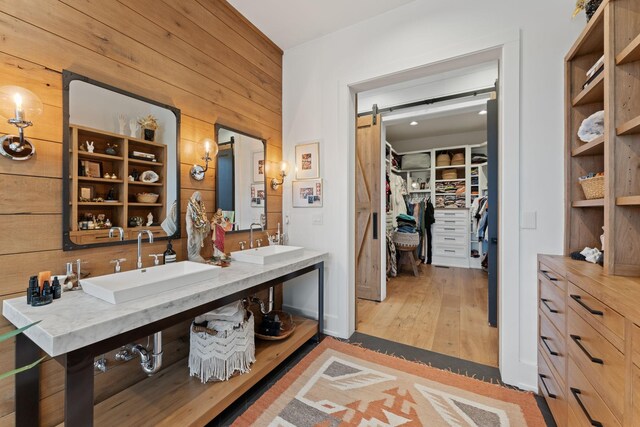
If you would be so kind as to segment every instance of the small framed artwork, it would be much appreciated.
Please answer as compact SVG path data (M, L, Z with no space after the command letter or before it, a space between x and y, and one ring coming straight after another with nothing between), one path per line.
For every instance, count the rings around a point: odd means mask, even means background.
M265 182L265 171L264 152L261 151L253 153L253 182Z
M86 185L82 185L78 187L78 196L79 202L90 202L94 199L95 195L95 190L94 186Z
M313 143L297 145L295 148L296 168L296 179L300 180L303 179L310 179L319 178L319 142L315 142Z
M263 207L265 204L265 188L264 184L251 184L251 207Z
M296 208L322 207L322 179L312 179L314 180L296 181L292 181L293 203L293 207Z
M84 160L86 161L82 161L82 166L84 170L84 176L88 177L97 178L102 178L102 162L96 162L90 161Z

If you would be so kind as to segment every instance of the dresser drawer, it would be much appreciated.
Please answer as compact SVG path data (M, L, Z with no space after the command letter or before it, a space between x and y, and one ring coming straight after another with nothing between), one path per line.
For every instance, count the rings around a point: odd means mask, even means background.
M469 218L469 214L468 210L464 209L460 210L449 210L451 209L444 210L440 209L434 211L434 216L436 220L441 219L459 219L466 220Z
M549 280L541 273L538 274L539 284L539 307L542 312L545 313L560 333L564 336L566 332L566 309L565 294L554 282Z
M539 393L544 396L547 403L558 426L566 426L567 410L567 403L564 388L558 381L549 367L547 361L540 351L538 353L538 379Z
M541 275L546 279L564 292L566 292L567 286L567 282L565 277L557 272L552 268L542 262L539 262L539 275Z
M466 224L469 220L465 218L464 219L456 218L436 218L435 224L438 225L447 226L451 226L466 227Z
M570 282L568 285L569 295L568 302L570 307L574 309L578 314L591 323L594 327L602 332L600 328L605 327L616 335L620 340L624 339L624 317L591 295L574 284Z
M544 313L539 312L539 319L540 335L538 341L539 351L543 353L548 359L553 369L555 369L556 378L562 383L566 383L566 362L567 356L565 340L556 329Z
M468 251L466 247L441 246L435 246L433 250L434 251L434 255L442 257L464 258L468 257Z
M433 228L434 233L437 237L438 234L448 235L457 234L467 237L467 230L465 226L435 224Z
M569 403L569 408L573 413L570 419L569 427L580 426L601 425L604 427L619 427L621 424L595 390L590 383L570 357L568 368L568 380L567 399ZM621 383L619 392L623 395L623 386Z
M607 340L573 310L569 308L568 317L568 348L570 357L590 381L595 390L599 393L603 401L605 401L615 416L622 420L624 405L624 379L625 365L624 356Z
M449 235L443 234L439 234L434 237L434 243L439 246L466 246L467 242L465 236L461 234L453 234Z

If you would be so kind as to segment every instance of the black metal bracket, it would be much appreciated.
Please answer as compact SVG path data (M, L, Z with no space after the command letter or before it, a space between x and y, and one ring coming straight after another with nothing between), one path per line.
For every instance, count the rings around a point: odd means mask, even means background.
M376 125L377 123L378 108L377 104L373 104L372 111L372 121L373 125Z

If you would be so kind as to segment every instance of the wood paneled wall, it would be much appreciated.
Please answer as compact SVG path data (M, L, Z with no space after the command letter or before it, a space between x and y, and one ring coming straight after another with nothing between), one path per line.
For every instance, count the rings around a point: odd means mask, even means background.
M204 136L213 137L215 123L220 123L266 140L267 180L274 176L281 158L282 52L224 0L31 0L23 2L0 0L0 85L20 85L39 95L45 105L43 114L26 133L38 148L36 158L26 162L14 162L0 157L0 261L3 279L0 284L0 299L23 297L29 276L43 270L63 272L65 263L79 258L85 261L84 271L97 275L111 272L109 261L114 258L127 258L124 269L134 268L136 245L62 252L62 86L61 70L67 69L140 95L178 107L182 110L181 143L181 206L184 215L187 200L195 189L201 192L209 212L214 209L214 171L210 170L202 182L193 181L189 175L190 165L200 161L204 148L199 142ZM63 420L64 378L60 365L54 359L42 363L41 406L43 425L55 425ZM96 400L100 401L144 378L137 362L117 363L110 354L107 373L96 374ZM187 325L182 323L165 331L165 365L182 360L188 354ZM0 381L0 425L14 425L13 379ZM267 188L268 228L273 231L281 220L282 194ZM13 368L14 344L6 342L0 345L0 372ZM227 251L234 250L239 240L247 240L246 232L227 236ZM163 252L166 242L158 242L144 247L145 252ZM181 259L185 257L186 237L174 245ZM4 318L0 318L0 333L13 328ZM3 122L0 126L0 133L15 133L15 129Z

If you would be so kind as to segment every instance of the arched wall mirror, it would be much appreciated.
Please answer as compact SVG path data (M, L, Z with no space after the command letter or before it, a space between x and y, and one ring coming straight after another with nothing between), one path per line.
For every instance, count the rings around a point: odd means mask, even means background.
M63 249L70 250L99 246L125 244L136 240L139 230L150 229L156 238L180 238L179 161L180 110L65 70L63 74L63 177L67 178L63 186ZM120 227L114 232L110 232L111 227Z
M218 152L216 159L216 209L222 209L223 214L230 224L228 232L249 230L251 224L262 224L266 228L266 180L265 141L258 138L221 125L216 125L215 129Z

